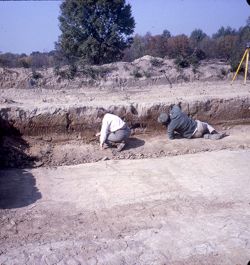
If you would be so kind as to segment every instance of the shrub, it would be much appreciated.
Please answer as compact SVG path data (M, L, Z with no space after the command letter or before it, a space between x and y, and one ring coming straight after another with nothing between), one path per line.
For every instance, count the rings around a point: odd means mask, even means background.
M224 68L223 68L219 71L221 71L221 75L226 76L227 72L228 71Z
M174 61L174 62L178 68L186 68L190 66L190 62L187 60L188 59L181 56L178 56Z
M32 70L32 78L36 80L37 80L43 77L42 74L34 70Z
M243 54L243 53L240 51L244 49L234 49L229 60L231 68L231 69L233 72L236 71L242 58ZM241 67L240 71L244 70L245 64L243 63Z
M134 69L131 75L136 78L141 78L143 76L141 72L140 73L139 68L135 68L137 69Z
M151 65L155 67L161 67L163 65L163 61L160 60L156 58L152 58L150 61Z
M116 70L117 70L117 67L98 66L96 67L88 65L84 65L79 71L80 72L85 76L95 80L96 79L105 78L111 71Z
M143 71L143 73L146 78L150 78L152 75L152 73L148 71Z
M59 66L58 65L54 67L54 72L56 76L59 76L64 79L74 79L75 75L76 77L77 71L77 66L73 64L71 65L70 65L65 69L61 70Z

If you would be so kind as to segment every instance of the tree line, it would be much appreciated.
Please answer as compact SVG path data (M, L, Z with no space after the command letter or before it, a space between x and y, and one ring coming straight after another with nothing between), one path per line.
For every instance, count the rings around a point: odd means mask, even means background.
M53 67L57 69L64 65L68 65L75 71L79 66L82 67L86 65L99 65L119 61L125 61L130 62L145 55L149 55L157 57L173 59L178 67L189 67L190 65L197 66L201 60L208 59L220 59L231 64L232 70L236 68L246 47L247 42L250 42L250 17L247 19L246 24L237 30L230 27L222 27L213 35L209 36L200 29L194 29L190 36L183 34L174 36L166 29L161 34L153 35L149 32L144 35L137 34L133 36L135 24L134 18L132 17L131 6L123 0L110 1L108 0L64 0L60 6L61 12L59 18L59 22L61 33L55 45L55 50L45 53L37 52L33 52L29 55L24 54L0 53L0 67L20 67L36 69L41 68Z
M126 61L132 61L137 58L141 57L145 55L149 55L163 58L166 57L171 59L175 59L176 64L181 67L187 67L190 65L194 65L199 64L200 61L204 59L218 59L223 60L231 65L233 71L237 67L243 54L247 44L250 40L250 19L247 19L248 23L244 26L236 30L229 27L220 27L217 32L210 37L200 29L196 29L188 36L184 34L173 36L171 34L168 30L164 30L161 35L153 35L149 33L143 36L139 35L134 35L133 42L130 47L125 50L123 59Z

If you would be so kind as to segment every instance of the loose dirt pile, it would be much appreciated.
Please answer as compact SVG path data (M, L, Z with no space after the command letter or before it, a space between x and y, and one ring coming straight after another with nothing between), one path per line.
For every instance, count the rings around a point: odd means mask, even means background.
M153 86L167 84L171 86L178 83L198 81L212 81L227 80L231 77L230 66L224 62L216 60L214 61L202 61L198 67L179 68L175 65L173 60L158 58L149 56L145 56L130 63L126 62L120 62L98 66L86 66L83 70L78 72L74 79L66 76L70 69L66 67L56 72L53 68L32 70L30 69L14 69L0 68L0 88L25 88L30 89L34 88L65 89L93 87L102 88L115 88L124 89L137 86Z

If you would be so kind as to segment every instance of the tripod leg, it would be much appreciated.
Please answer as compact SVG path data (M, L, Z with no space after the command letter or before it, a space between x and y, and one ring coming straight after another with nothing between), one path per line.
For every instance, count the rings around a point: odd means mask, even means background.
M242 63L246 55L248 50L245 50L244 55L243 55L240 63L234 76L231 83L232 84L236 77L240 69Z
M246 59L245 72L244 80L244 84L246 84L246 81L248 69L249 54L249 49L247 49Z

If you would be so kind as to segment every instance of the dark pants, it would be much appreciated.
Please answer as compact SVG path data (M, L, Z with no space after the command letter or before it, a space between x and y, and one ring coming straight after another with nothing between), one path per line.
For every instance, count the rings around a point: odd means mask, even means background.
M205 122L202 122L198 120L196 120L197 124L197 128L195 133L193 134L192 138L198 138L203 137L203 135L207 133L211 133L216 130L212 127L212 126Z
M109 142L119 143L122 142L126 141L129 137L131 133L131 132L130 128L126 125L124 127L114 132L112 132L108 135L107 140Z

